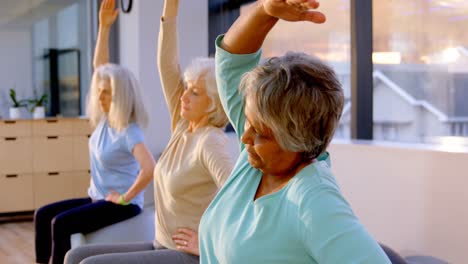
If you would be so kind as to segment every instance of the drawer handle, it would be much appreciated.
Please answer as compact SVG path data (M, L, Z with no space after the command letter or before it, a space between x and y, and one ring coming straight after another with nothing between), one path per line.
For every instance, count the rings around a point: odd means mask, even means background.
M59 175L59 172L49 172L48 175L51 176L55 175Z
M88 134L87 137L90 138L92 136Z
M6 176L6 178L16 178L19 176L16 174L8 174L4 176Z
M47 139L58 139L58 136L47 136Z
M14 124L17 122L15 121L11 120L7 120L3 122L6 124Z
M5 141L15 141L18 139L15 137L7 137L6 136Z
M57 123L58 121L59 120L51 119L50 120L46 120L47 123Z
M88 170L88 174L91 174L91 170Z

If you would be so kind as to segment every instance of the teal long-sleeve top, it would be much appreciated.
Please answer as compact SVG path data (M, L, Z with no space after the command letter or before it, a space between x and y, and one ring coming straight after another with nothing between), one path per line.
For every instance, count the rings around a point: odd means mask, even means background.
M378 244L369 234L353 213L349 205L342 195L330 169L328 153L322 154L317 161L312 163L301 170L280 191L253 200L263 174L248 163L248 156L242 144L241 153L231 175L205 212L201 220L199 231L200 249L200 260L202 264L263 263L310 263L331 264L358 263L381 264L390 262ZM244 110L244 100L237 90L242 74L256 67L260 58L260 51L253 54L239 55L231 54L220 48L222 36L217 39L216 66L219 93L224 108L238 136L242 135L245 121Z

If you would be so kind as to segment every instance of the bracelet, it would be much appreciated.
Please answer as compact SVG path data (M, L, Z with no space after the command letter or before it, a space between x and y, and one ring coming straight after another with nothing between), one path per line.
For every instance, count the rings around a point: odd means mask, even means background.
M125 202L124 197L125 196L121 194L119 197L119 204L125 206L130 204L130 202Z

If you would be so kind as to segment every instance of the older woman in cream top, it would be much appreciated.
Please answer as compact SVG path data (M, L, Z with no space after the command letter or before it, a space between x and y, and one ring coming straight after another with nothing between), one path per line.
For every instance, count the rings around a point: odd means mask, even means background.
M67 254L66 263L198 263L198 225L204 211L228 177L233 167L234 157L231 157L226 147L227 139L223 130L228 121L220 102L217 90L213 59L201 58L195 59L182 75L178 60L176 19L178 7L178 0L166 0L159 35L158 58L158 67L164 93L171 119L171 138L154 169L155 203L156 214L155 219L155 243L141 243L121 245L93 245L74 249Z

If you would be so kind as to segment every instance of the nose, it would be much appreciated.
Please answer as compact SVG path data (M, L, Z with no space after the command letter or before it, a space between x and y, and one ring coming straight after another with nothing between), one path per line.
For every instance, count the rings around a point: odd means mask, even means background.
M253 142L251 129L249 126L249 128L245 130L241 137L241 142L246 145L253 145Z
M98 93L98 98L100 101L103 100L103 96L104 98L103 94L103 93L104 92L100 91Z
M187 90L185 90L180 99L182 102L187 103L188 103L188 98L187 93L188 95Z

